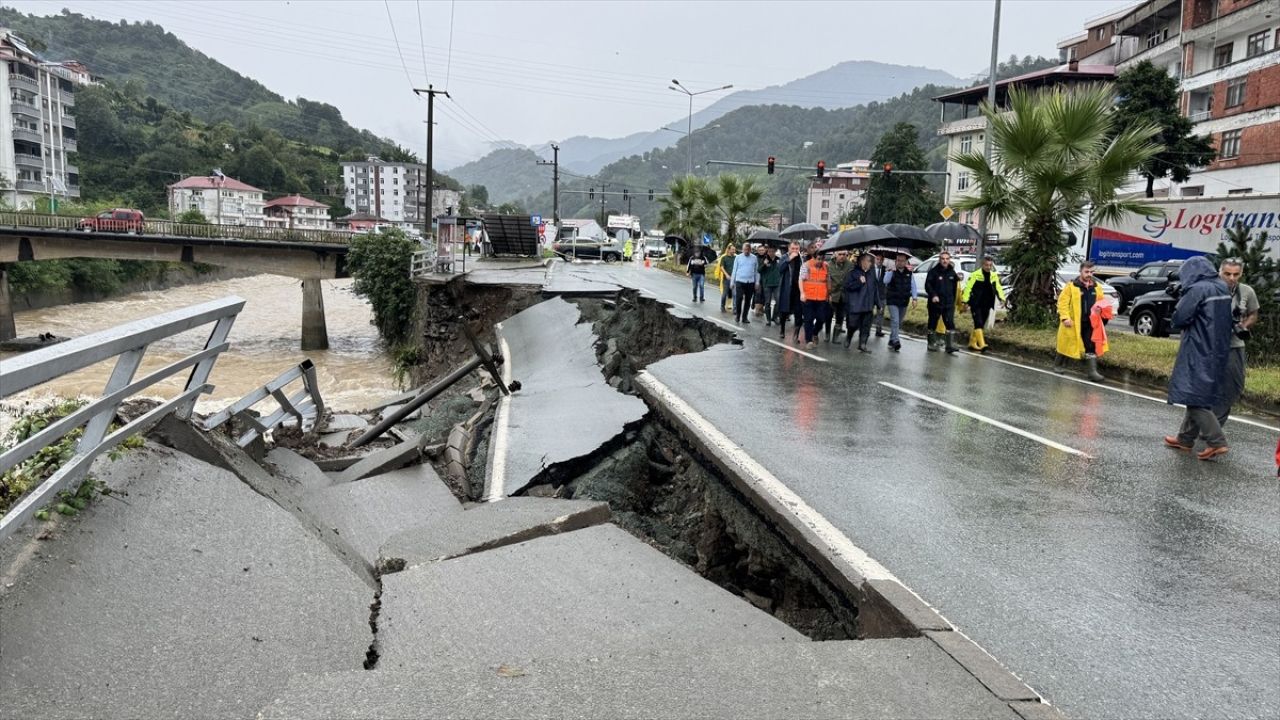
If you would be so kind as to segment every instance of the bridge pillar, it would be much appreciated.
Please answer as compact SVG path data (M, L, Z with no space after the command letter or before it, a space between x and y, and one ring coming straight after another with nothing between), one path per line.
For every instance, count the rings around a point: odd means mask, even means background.
M329 345L321 282L320 278L307 278L302 281L303 298L301 347L303 351L328 349Z
M8 268L7 264L0 264L0 342L16 338L16 328L9 285Z

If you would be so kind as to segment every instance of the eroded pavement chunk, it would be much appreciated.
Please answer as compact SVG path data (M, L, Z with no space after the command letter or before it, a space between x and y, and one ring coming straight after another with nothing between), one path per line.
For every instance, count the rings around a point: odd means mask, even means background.
M539 657L586 657L613 651L676 646L726 647L745 643L808 642L807 638L780 621L704 579L614 525L602 525L436 563L425 564L383 577L382 605L379 625L380 669L409 669L432 655L494 663L516 663Z
M648 409L640 399L621 393L607 385L596 361L595 338L589 323L579 324L579 308L557 297L531 307L503 322L499 332L509 351L512 378L521 382L521 389L510 397L505 458L501 477L505 478L505 494L514 494L550 466L585 457L619 436L626 426L642 419Z
M123 496L97 498L77 519L61 523L52 540L34 541L24 531L0 545L3 572L15 586L0 592L0 711L4 717L250 717L273 698L289 677L300 673L360 670L369 642L369 588L285 511L247 486L230 473L181 454L149 445L113 463L102 459L94 466L98 476Z

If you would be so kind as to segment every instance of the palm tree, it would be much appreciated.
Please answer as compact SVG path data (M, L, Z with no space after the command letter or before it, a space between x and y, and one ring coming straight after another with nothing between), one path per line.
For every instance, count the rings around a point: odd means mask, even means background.
M721 247L738 241L740 231L756 226L764 226L768 216L776 210L760 205L764 195L764 189L757 185L754 177L742 177L732 174L721 174L716 180L714 186L708 188L703 197L703 204L713 220L722 225L724 229L721 239Z
M1153 141L1161 129L1153 124L1136 124L1113 133L1115 124L1113 88L1104 83L1086 88L1030 91L1014 88L1009 91L1009 111L1002 112L984 104L982 111L988 122L988 137L995 147L990 165L980 152L959 153L951 159L973 175L974 194L954 203L961 209L982 209L990 221L1018 226L1018 231L1003 256L1012 269L1014 290L1012 318L1020 322L1051 325L1055 318L1056 274L1069 246L1066 228L1080 226L1090 205L1095 220L1113 223L1129 213L1156 214L1160 211L1140 198L1117 196L1130 181L1131 174L1164 149Z
M707 215L703 200L707 193L707 184L705 179L692 176L687 176L673 182L669 187L670 195L659 199L660 206L659 225L670 235L677 235L692 243L697 243L703 233L711 229L713 224Z

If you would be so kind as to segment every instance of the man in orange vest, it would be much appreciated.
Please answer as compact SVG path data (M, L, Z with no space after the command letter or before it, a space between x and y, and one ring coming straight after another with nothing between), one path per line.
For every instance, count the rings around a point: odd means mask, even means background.
M828 278L829 268L819 253L813 253L812 258L803 264L800 273L800 289L803 312L806 347L811 348L816 347L817 328L823 325L830 310L829 301Z

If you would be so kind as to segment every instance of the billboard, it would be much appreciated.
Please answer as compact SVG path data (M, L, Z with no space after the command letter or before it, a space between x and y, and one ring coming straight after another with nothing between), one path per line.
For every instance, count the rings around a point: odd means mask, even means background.
M1117 223L1093 225L1090 258L1102 266L1136 268L1148 262L1187 258L1214 252L1219 242L1224 240L1226 231L1241 223L1255 232L1265 232L1270 236L1273 253L1280 251L1280 199L1278 195L1257 195L1240 197L1186 198L1151 201L1164 213L1150 216L1129 215Z

